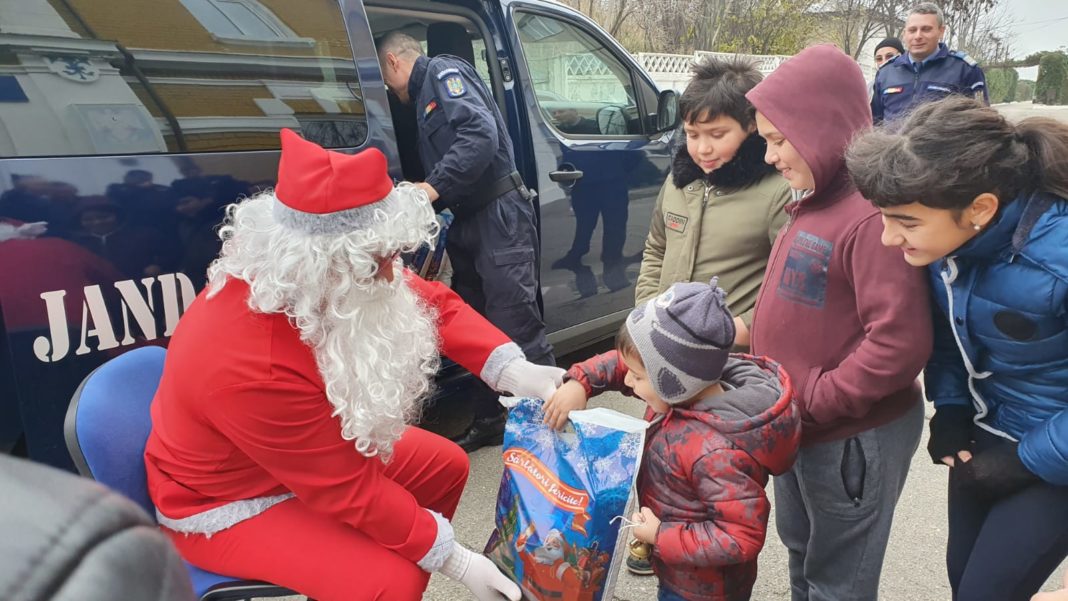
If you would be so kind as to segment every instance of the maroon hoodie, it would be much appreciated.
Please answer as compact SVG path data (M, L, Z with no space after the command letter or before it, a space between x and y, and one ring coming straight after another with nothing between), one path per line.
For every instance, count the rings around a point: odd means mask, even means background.
M881 245L882 224L879 213L848 180L843 154L853 136L872 126L865 81L858 65L833 45L822 45L808 48L782 65L747 94L747 98L794 146L814 173L815 187L810 195L786 208L791 218L776 239L755 310L752 333L753 354L770 356L783 365L792 378L803 421L803 445L845 438L898 418L922 398L916 379L931 353L932 341L928 286L924 272L903 262L899 251Z

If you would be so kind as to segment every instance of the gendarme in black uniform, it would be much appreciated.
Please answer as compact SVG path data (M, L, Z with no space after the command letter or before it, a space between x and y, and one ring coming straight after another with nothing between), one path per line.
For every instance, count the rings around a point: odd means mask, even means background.
M426 172L426 182L436 189L441 197L434 203L436 209L450 208L456 218L447 235L446 248L454 270L453 287L461 297L520 345L530 361L545 364L555 364L537 301L537 261L539 245L531 196L515 169L511 142L504 122L490 94L471 65L458 57L442 55L431 58L422 55L415 60L409 82L409 95L413 100L419 129L419 154Z

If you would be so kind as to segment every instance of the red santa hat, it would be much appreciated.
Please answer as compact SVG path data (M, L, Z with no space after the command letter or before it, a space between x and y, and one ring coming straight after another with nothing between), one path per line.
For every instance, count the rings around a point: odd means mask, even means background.
M342 234L371 223L375 204L389 196L393 189L393 184L387 170L387 160L378 148L369 148L353 155L326 150L314 143L306 140L290 129L281 129L281 156L275 193L275 218L284 225L307 234Z

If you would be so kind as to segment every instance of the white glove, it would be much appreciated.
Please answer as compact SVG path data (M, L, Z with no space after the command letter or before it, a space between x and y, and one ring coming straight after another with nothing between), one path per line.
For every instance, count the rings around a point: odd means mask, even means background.
M502 597L514 601L520 601L521 592L518 586L504 575L489 559L480 554L476 554L458 543L454 543L454 549L440 570L441 574L459 582L469 589L478 601L500 601Z
M518 397L530 397L545 400L551 399L567 371L559 367L538 365L523 359L515 359L506 365L502 371L497 384L499 391L508 392Z
M47 232L47 222L33 222L31 223L25 223L17 228L20 237L24 239L31 239L39 237Z
M44 234L47 229L47 222L35 222L23 224L17 227L9 223L0 223L0 242L16 239L23 240L32 239Z

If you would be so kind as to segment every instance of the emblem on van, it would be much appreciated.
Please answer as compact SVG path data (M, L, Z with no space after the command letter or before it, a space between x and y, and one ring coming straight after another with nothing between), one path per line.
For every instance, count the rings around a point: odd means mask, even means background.
M42 57L50 71L66 79L80 83L90 83L99 79L100 73L98 69L88 59L81 57L73 57L62 56L58 57Z

